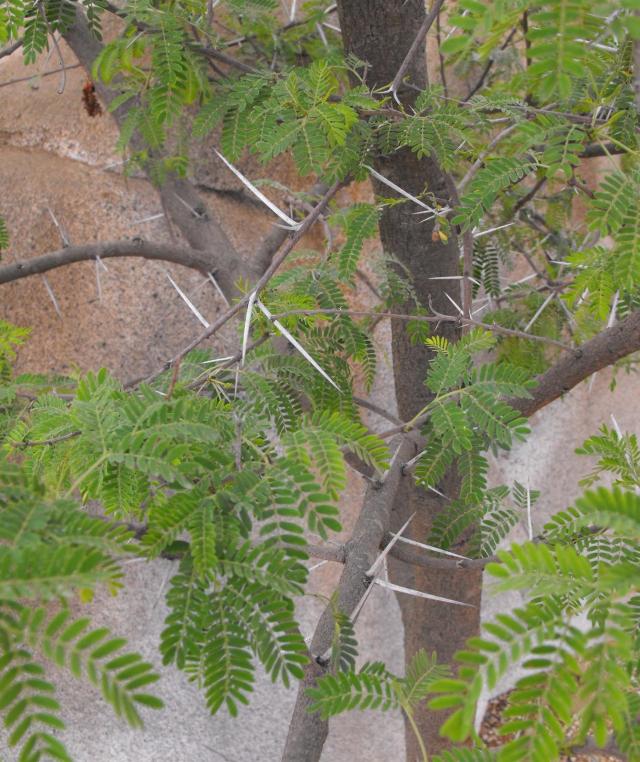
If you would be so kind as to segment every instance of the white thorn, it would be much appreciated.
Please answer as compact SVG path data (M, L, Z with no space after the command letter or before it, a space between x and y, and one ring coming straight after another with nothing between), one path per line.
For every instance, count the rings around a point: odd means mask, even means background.
M368 170L373 176L381 182L399 193L406 198L412 201L437 217L438 212L430 206L420 200L406 191L396 184L389 180L370 166L364 164L364 168Z
M616 419L613 414L609 414L614 428L617 435L619 439L622 439L622 433L618 423Z
M427 544L404 537L400 537L398 541L408 544L433 552L462 560L469 560L468 557Z
M243 184L277 216L286 223L287 229L296 230L299 228L301 223L296 222L287 215L277 206L272 202L250 181L216 149L213 149L216 154L233 173L240 179Z
M210 324L206 320L191 301L173 279L167 270L164 271L171 284L188 307L193 314L205 328L208 328Z
M279 320L273 318L271 313L263 304L259 299L257 305L264 315L292 345L338 392L341 392L340 388L304 348L290 332L281 324Z
M554 297L554 293L551 293L545 300L541 306L540 306L527 325L524 329L524 333L529 332L530 329L534 324L547 306Z
M42 274L42 280L44 284L48 294L52 302L58 317L62 319L62 315L60 307L58 301L52 288L46 276Z
M227 298L222 290L219 285L212 272L207 272L208 280L212 283L220 297L221 297L227 306L231 306Z
M527 504L527 519L529 539L532 542L534 537L533 532L532 518L531 511L531 497L530 484L528 480L526 492Z
M95 263L95 267L96 285L98 302L101 303L102 301L102 290L100 274L100 266L101 262L99 257L96 255Z
M452 304L461 315L463 314L463 310L462 309L445 290L444 294L445 296Z
M616 317L616 313L619 299L619 291L616 291L613 298L610 314L607 323L607 328L611 328L615 322Z
M243 336L241 358L240 366L244 366L246 355L251 321L252 317L254 303L257 297L257 291L254 290L250 295L248 300L244 326L243 331Z
M130 222L129 224L132 226L152 221L163 218L165 216L164 213L160 213L149 216L136 220Z
M396 592L398 592L413 596L452 604L467 607L475 607L471 604L469 604L452 599L427 593L402 586L376 578L373 583Z
M415 516L415 511L403 525L397 533L393 534L393 538L385 547L365 574L368 577L372 577L375 573L390 551Z

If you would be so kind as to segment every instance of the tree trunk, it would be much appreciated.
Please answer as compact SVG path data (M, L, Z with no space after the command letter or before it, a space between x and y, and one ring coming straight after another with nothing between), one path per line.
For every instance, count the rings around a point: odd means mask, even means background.
M403 595L399 596L405 634L405 653L408 660L420 647L437 653L439 661L448 663L469 637L477 634L479 626L482 572L478 570L460 570L454 573L422 569L391 559L388 564L391 577L397 584L473 604L474 608L459 607ZM367 80L369 85L381 86L392 82L425 17L424 0L391 3L387 0L342 0L338 5L345 52L352 52L369 65ZM394 256L411 279L419 300L426 308L431 303L439 312L451 312L452 306L445 293L460 304L460 281L431 280L435 277L459 275L459 250L454 236L446 243L432 240L433 222L422 223L415 206L409 202L387 208L380 221L380 235L385 252ZM404 322L394 321L392 327L394 375L398 409L401 420L410 420L430 399L424 382L431 354L426 347L411 345ZM376 162L376 170L413 195L419 195L427 188L439 198L448 198L444 173L433 159L419 159L406 148ZM408 479L403 481L393 508L392 528L396 530L415 512L409 536L424 542L434 518L443 507L443 499L432 492L424 492ZM445 715L421 710L415 717L430 754L448 745L437 734ZM423 89L427 83L426 54L422 48L408 67L406 78L413 85ZM412 729L406 727L407 759L413 762L419 755ZM447 496L455 496L458 488L455 472L443 481L442 490ZM404 105L410 106L416 91L408 88L399 93ZM437 333L456 339L453 324L444 324ZM373 184L377 194L387 197L394 194L387 186Z

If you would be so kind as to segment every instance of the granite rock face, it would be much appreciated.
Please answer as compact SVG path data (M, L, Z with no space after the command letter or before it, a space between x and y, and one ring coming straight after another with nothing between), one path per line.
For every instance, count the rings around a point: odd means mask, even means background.
M90 118L82 108L81 90L86 78L81 68L68 71L64 94L58 95L58 76L36 78L0 90L0 213L6 220L13 240L5 261L37 255L62 247L50 210L75 244L139 236L169 243L172 235L163 218L139 221L162 213L156 191L141 177L125 177L113 148L118 134L110 116ZM0 318L33 328L32 338L19 355L20 370L68 372L106 367L124 380L153 370L202 330L169 281L168 272L209 321L225 307L204 276L181 267L136 260L110 260L105 271L94 263L78 264L52 272L46 277L60 316L43 279L38 276L0 287ZM158 688L168 707L162 712L147 712L145 731L133 732L117 720L96 692L63 673L58 682L69 726L63 737L77 762L190 762L195 759L249 762L279 759L295 694L260 678L253 702L236 721L221 714L212 719L197 688L180 673L167 669ZM494 482L518 480L544 492L532 518L536 532L549 514L567 505L579 492L577 483L590 464L573 454L576 447L613 413L623 429L636 430L640 419L634 375L621 375L614 393L609 392L610 372L601 372L591 384L584 384L534 417L532 438L493 464ZM163 595L174 565L168 561L130 564L126 567L127 585L117 598L101 594L85 609L100 624L107 624L157 664L157 647L166 611ZM327 762L383 762L404 759L402 718L354 712L333 722L323 758ZM391 592L376 587L357 624L363 659L385 659L392 669L403 670L402 626L397 605ZM272 222L261 210L227 193L205 192L212 214L217 215L242 253L248 256ZM340 570L333 564L324 564L312 573L310 594L299 603L304 634L311 634L324 603L313 594L330 595ZM372 397L387 410L394 409L388 327L383 322L375 329L381 366ZM238 191L237 183L210 159L197 166L197 181L204 187ZM364 492L360 478L353 475L341 502L346 534L355 519ZM26 74L19 53L0 61L0 83ZM487 590L483 605L483 617L505 605L518 605L519 595L497 598ZM237 333L231 325L214 343L215 350L224 353L237 348ZM283 182L297 183L287 166L279 168ZM524 524L513 532L521 540L527 535ZM359 304L367 305L366 288L357 297ZM362 201L367 191L361 187L352 191ZM254 178L265 171L249 163ZM74 61L70 50L62 49L67 63ZM26 71L35 74L44 62Z

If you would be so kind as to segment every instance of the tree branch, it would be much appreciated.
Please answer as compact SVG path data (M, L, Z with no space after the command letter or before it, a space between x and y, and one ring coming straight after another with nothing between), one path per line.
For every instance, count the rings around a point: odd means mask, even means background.
M194 186L189 181L170 175L159 189L162 206L165 213L193 249L215 253L216 271L216 280L225 296L229 300L239 295L236 285L239 280L254 281L265 273L276 253L286 239L288 232L274 225L271 231L263 240L251 261L247 261L238 253L218 221L209 213L206 205ZM75 23L65 34L65 38L82 66L89 72L93 62L103 48L89 30L84 14L78 6ZM101 99L108 105L118 95L118 91L106 87L100 82L96 82L96 88ZM128 110L126 103L112 113L119 127L124 123ZM327 185L317 184L310 190L313 195L323 195L327 189ZM133 148L143 147L135 135L132 141ZM221 54L229 65L228 56ZM205 54L212 52L204 50Z
M1 59L10 55L23 45L23 40L19 39L12 43L11 43L6 47L0 50L0 59Z
M169 176L159 189L163 210L180 231L189 245L198 250L215 252L217 266L216 279L227 299L238 295L236 284L240 278L254 279L258 274L250 263L244 262L219 223L209 213L206 205L191 183L175 176ZM65 39L84 68L89 72L93 62L102 50L102 45L91 33L80 5L77 6L75 23L65 32ZM99 97L109 105L119 93L99 81L95 83ZM121 127L128 113L129 105L124 104L112 112L117 124ZM139 137L134 135L131 142L133 149L140 149L144 147Z
M189 352L206 339L214 335L224 325L247 305L252 295L256 295L264 288L280 266L299 242L318 219L326 206L336 193L343 183L337 181L324 195L314 208L312 212L305 218L284 247L273 259L269 266L255 284L250 293L246 294L234 304L203 332L182 349L176 356L166 362L160 369L153 373L144 380L149 382L181 360Z
M559 361L537 379L538 385L532 390L530 399L509 399L509 404L523 415L528 417L572 389L594 373L617 362L627 356L640 350L640 311L635 311L626 318L610 328L606 329L579 347L569 356Z
M403 464L415 454L417 444L409 437L402 437L397 443L397 449L391 467L383 483L369 485L351 540L347 543L345 564L337 590L337 605L340 611L350 616L353 612L371 583L366 573L377 557L381 543L390 523L390 514L396 492L403 477ZM331 646L334 627L333 606L326 608L317 625L310 647L313 659L305 669L305 678L300 684L282 762L318 762L328 733L328 722L321 719L319 714L308 711L311 702L306 692L318 678L327 673L327 666L320 658Z
M271 231L267 234L256 251L252 261L257 272L262 273L267 269L271 262L274 255L289 235L289 231L285 228L274 224ZM318 182L308 191L308 195L314 198L320 198L328 191L329 186L324 183Z
M547 177L545 176L539 178L529 191L517 201L513 209L513 214L514 218L519 211L530 202L547 182Z
M575 348L554 339L504 327L494 323L490 324L460 315L448 315L434 311L433 315L427 316L375 311L343 309L339 308L318 308L316 309L308 309L290 310L272 315L272 319L280 319L294 315L312 316L317 315L345 315L365 317L387 318L398 320L432 323L436 324L444 322L457 323L462 326L475 326L502 335L540 342L555 346L567 352L577 352Z
M213 48L207 47L208 48L202 47L201 51L204 56L214 59L239 70L245 73L259 73L258 69L242 62L235 58Z
M353 395L353 402L357 405L373 412L379 416L393 423L397 424L402 422L397 417L385 409L366 399Z
M44 440L24 440L13 444L14 448L19 449L54 445L79 436L83 432L76 430L59 436Z
M168 244L162 244L136 239L66 247L63 249L28 259L5 265L0 267L0 284L7 283L74 263L94 260L98 257L102 259L129 257L140 257L146 259L168 261L206 273L215 269L215 263L210 252Z
M436 0L431 10L426 16L418 32L394 78L389 91L395 96L410 65L416 54L423 44L429 30L438 16L444 0Z
M630 153L629 151L618 144L606 142L608 143L595 143L586 145L582 152L578 156L583 159L602 157L605 157L609 155L618 155Z
M80 64L72 64L67 66L32 74L27 76L14 78L0 82L0 88L11 86L18 83L30 81L49 76L59 74L64 71L68 71L73 69L80 68Z
M640 310L634 312L619 323L603 331L593 338L578 347L571 349L571 354L556 363L544 373L537 377L537 386L532 390L530 398L513 398L507 401L509 405L526 417L530 416L566 393L596 372L615 363L640 349ZM409 422L392 428L377 435L381 438L387 438L417 429L427 420L429 414L425 413ZM490 331L493 326L481 324Z

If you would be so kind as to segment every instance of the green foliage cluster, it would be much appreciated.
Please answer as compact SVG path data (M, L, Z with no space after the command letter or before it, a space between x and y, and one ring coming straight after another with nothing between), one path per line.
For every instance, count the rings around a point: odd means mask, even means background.
M417 462L415 473L418 483L426 487L435 487L442 479L447 469L455 462L461 478L460 499L465 506L482 499L486 491L487 460L481 453L489 444L509 449L514 439L523 439L528 432L526 421L504 401L503 397L527 397L533 383L523 369L503 363L491 363L475 366L473 362L475 354L491 349L497 341L490 333L475 328L453 345L441 337L428 338L426 342L436 353L428 372L426 383L434 398L416 417L429 416L424 431L428 444Z
M456 741L463 741L472 730L475 703L483 684L491 688L516 663L527 671L509 697L501 733L517 735L503 746L497 759L556 759L564 748L582 744L590 732L601 747L613 730L618 746L631 760L639 757L637 713L637 636L638 590L637 585L639 500L635 492L601 488L588 492L566 511L558 514L544 527L544 542L512 546L509 551L499 551L500 563L488 566L488 572L497 578L497 589L526 589L530 600L521 608L499 615L485 626L486 635L469 641L469 650L457 654L460 662L459 679L435 684L434 691L444 694L431 702L433 707L455 709L442 731ZM586 617L588 628L579 627L576 618L580 614Z
M122 586L122 561L134 552L133 535L127 528L86 512L76 500L51 490L22 459L11 458L10 431L24 412L15 394L16 384L24 388L40 379L10 375L16 348L29 332L0 321L0 359L4 373L0 379L0 545L0 707L10 747L17 747L20 762L44 759L70 760L69 755L57 735L65 726L51 671L51 664L95 685L116 713L134 727L142 726L141 707L160 708L163 702L145 690L160 677L138 653L125 651L126 640L113 636L106 627L92 628L88 617L78 617L71 611L74 600L89 601L100 586L114 593Z
M274 680L300 679L308 652L294 616L294 598L303 593L307 577L306 532L322 537L341 528L335 503L346 482L344 451L348 449L381 473L387 468L387 446L360 423L347 393L340 395L305 361L277 354L267 345L248 355L236 394L232 371L217 371L208 353L195 352L184 361L179 379L160 378L157 384L128 391L104 370L80 378L60 380L71 399L64 399L54 384L38 377L11 375L11 362L26 331L1 323L0 350L8 369L2 382L2 458L0 462L0 601L6 602L7 642L25 663L24 670L36 672L29 646L99 685L118 713L134 724L141 722L135 704L155 706L160 702L138 689L156 677L148 664L114 653L124 645L104 630L88 631L89 619L70 620L66 604L53 621L43 605L52 600L88 599L98 585L116 593L122 583L121 557L132 554L149 559L165 556L181 561L166 593L170 611L159 647L164 664L174 663L201 686L212 713L224 705L234 715L253 688L256 658ZM351 385L348 353L335 352L343 332L346 346L357 353L366 345L363 331L333 325L333 364L320 358L348 390ZM36 743L55 745L41 724L60 728L60 721L38 713L20 725L11 742L24 742L23 758L27 760ZM0 700L9 726L46 701L37 696L13 708L19 676L7 655L7 701ZM348 619L343 617L344 638L334 657L339 664L352 663L355 643ZM74 499L78 493L83 503L100 504L103 514L92 516ZM326 344L322 326L309 325L307 337ZM52 683L36 684L39 692L54 692ZM26 390L33 390L37 399L21 404ZM308 413L302 413L303 398L312 404ZM206 396L193 391L204 387L210 390ZM295 271L282 278L295 282Z
M338 393L302 356L277 354L268 342L249 353L240 376L211 365L208 352L192 352L176 376L160 377L155 384L128 391L104 370L56 384L36 376L7 376L3 384L3 458L0 471L1 537L12 546L0 561L0 587L13 612L8 637L21 638L28 629L28 645L98 684L119 713L138 725L137 703L154 707L160 702L137 688L156 678L148 664L112 654L124 644L103 630L90 631L87 617L72 621L65 605L52 621L43 602L79 596L85 601L99 585L116 593L123 581L119 558L128 553L152 559L163 555L180 560L166 597L170 611L159 647L164 664L175 664L201 686L212 713L224 706L234 715L252 691L257 658L274 681L300 679L308 653L294 616L294 600L305 588L308 532L323 537L340 529L335 501L346 485L344 453L347 449L382 473L387 469L387 446L360 423L351 395L351 362L373 362L366 331L345 314L283 317L345 391ZM528 384L518 370L495 365L473 369L473 355L492 346L490 335L473 331L459 345L430 341L438 353L426 382L436 395L429 411L429 436L451 443L458 439L455 426L481 428L457 453L461 463L484 463L481 451L491 440L502 446L524 433L523 422L497 399L502 394L526 393ZM346 305L331 261L314 271L306 264L274 278L267 297L274 310L289 307L297 292L317 298L308 304ZM443 673L425 654L412 675L394 682L390 706L400 706L408 716L426 695L426 677ZM354 668L357 649L351 619L335 608L335 639L329 659L340 675ZM10 359L26 332L3 323L3 352ZM32 725L25 748L50 735L34 728L58 721L35 718L14 739L17 743ZM74 498L78 493L83 504L100 504L102 516L87 514ZM56 634L75 652L51 645ZM26 389L34 390L36 399L21 403ZM14 722L10 703L6 704L8 724ZM272 328L256 320L256 332Z
M415 710L432 692L432 686L447 676L449 667L437 663L435 655L430 656L423 650L418 650L407 666L406 675L400 678L390 673L382 662L365 663L359 671L340 671L335 674L330 674L318 680L317 687L311 688L308 692L313 701L310 711L318 711L324 719L349 710L377 709L383 711L398 709L402 711L411 723L423 753L425 749L413 719Z
M31 406L29 418L17 421L5 440L5 450L20 456L22 472L42 481L48 494L73 496L78 489L84 502L100 501L109 522L95 521L106 530L120 522L144 522L144 535L129 549L151 559L166 553L182 559L167 596L171 609L160 647L164 663L175 663L203 686L212 712L224 703L233 714L251 689L254 657L261 661L273 679L300 678L307 650L293 618L293 597L302 593L307 578L304 528L323 537L340 529L334 500L346 484L342 447L348 448L381 471L385 468L386 446L346 412L324 409L303 416L295 389L295 366L260 375L247 368L246 377L251 395L232 402L221 387L218 398L195 395L182 383L168 392L145 386L128 393L104 370L79 379L70 403L53 394L44 394ZM96 550L69 555L70 571L79 587L85 578L118 585L119 568ZM294 381L280 389L277 379L280 370L291 371ZM68 554L56 547L55 563ZM271 394L259 394L270 383ZM263 354L264 367L269 368L269 357Z
M526 671L510 694L499 732L508 738L501 747L451 750L437 759L471 761L554 760L592 736L600 747L606 745L612 731L617 747L630 760L640 759L637 711L640 591L638 581L640 509L637 443L634 436L623 436L604 427L600 435L590 438L579 452L600 457L589 483L608 470L617 475L616 486L587 492L566 510L554 515L535 542L529 542L498 552L499 561L488 564L487 571L497 579L496 589L526 591L527 601L522 607L496 615L494 620L484 625L484 635L469 640L467 650L458 653L458 676L441 675L434 661L434 672L424 669L418 701L428 698L432 710L453 709L441 732L457 743L473 738L476 707L483 687L492 690L517 665ZM374 708L383 711L399 707L408 712L402 698L417 668L411 664L403 681L388 673L383 664L375 663L324 677L310 693L315 702L314 707L326 717L350 709ZM521 511L539 496L516 484L512 498ZM428 657L422 651L415 658L426 666ZM495 499L505 499L505 490L494 490ZM446 532L441 525L436 531L446 541Z
M322 2L309 2L294 23L280 24L276 0L227 0L213 5L201 0L130 0L119 10L123 31L102 48L92 76L118 92L109 109L127 109L118 146L160 182L168 173L187 174L191 155L216 141L228 162L240 162L249 152L265 163L288 154L300 173L328 181L363 180L404 150L440 165L459 193L429 186L430 172L415 194L386 188L379 172L376 201L332 208L326 224L341 236L326 251L301 253L259 296L313 359L274 347L275 324L255 309L246 319L257 341L238 370L196 350L173 372L129 390L104 370L75 379L13 374L14 350L27 333L0 321L0 711L23 760L69 757L55 735L63 722L44 658L98 685L115 711L137 726L140 707L160 704L145 688L157 678L152 668L115 636L70 613L75 596L87 601L98 587L118 591L123 556L168 557L179 561L167 592L168 615L160 646L163 664L174 664L199 685L212 712L224 707L233 715L250 700L257 664L286 685L301 677L308 655L293 608L307 581L308 535L325 539L340 528L337 500L346 483L345 453L352 453L382 475L389 465L386 443L363 426L353 392L356 377L372 388L377 360L371 336L375 317L349 315L349 294L362 274L363 252L383 216L397 204L408 204L433 223L434 242L472 236L474 292L486 323L556 340L555 346L472 329L456 344L428 335L423 321L408 322L411 336L433 354L425 382L430 400L409 425L421 425L426 445L411 464L418 484L436 491L447 469L456 468L462 484L425 539L442 550L466 540L466 552L478 558L500 557L489 569L502 587L527 591L525 606L499 618L460 655L461 669L455 680L422 651L400 678L378 663L358 667L353 621L334 604L334 635L327 676L311 691L315 710L327 717L350 708L400 709L412 723L417 706L432 695L431 706L453 710L442 731L457 742L471 737L478 696L517 663L529 670L511 697L503 732L516 735L498 750L451 749L440 760L551 760L591 734L602 744L610 728L630 759L640 758L637 726L638 579L640 457L635 436L604 428L581 448L600 461L585 483L613 471L615 488L590 492L546 525L543 536L506 552L496 550L539 495L523 485L489 487L487 451L510 446L527 434L526 422L508 402L531 391L534 377L557 355L557 340L583 339L640 305L640 176L631 48L640 37L639 0L459 1L447 21L450 31L439 48L445 64L479 83L466 97L453 97L446 83L432 84L404 107L394 100L386 83L370 83L367 64L343 53ZM25 63L31 63L73 24L78 5L68 0L6 0L0 7L0 45L22 38ZM393 251L378 258L375 287L381 312L400 307L413 318L425 315ZM580 176L583 157L614 152L625 155L592 192ZM536 278L505 285L505 274L517 253L525 254ZM106 2L85 0L80 5L97 36ZM0 252L9 245L7 226L0 218ZM573 212L578 195L588 210L583 222ZM587 615L587 631L574 625L577 614Z

